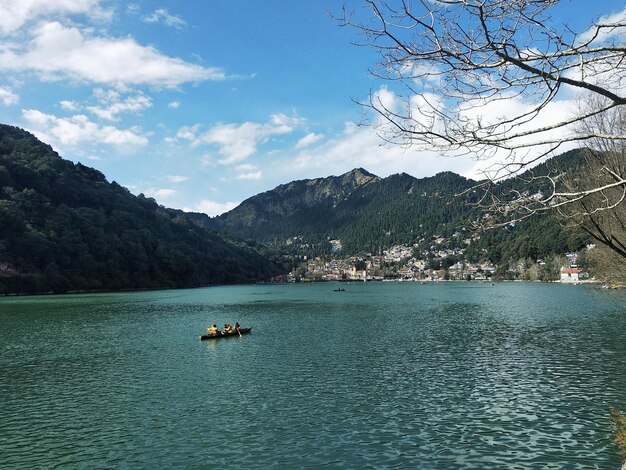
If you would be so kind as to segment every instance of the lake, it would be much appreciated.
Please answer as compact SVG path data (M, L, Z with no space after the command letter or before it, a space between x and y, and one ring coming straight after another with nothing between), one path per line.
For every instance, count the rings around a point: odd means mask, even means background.
M0 298L0 468L397 468L618 469L620 460L611 441L609 407L626 409L626 294L591 287L533 283L354 283L341 285L346 292L334 292L335 284L261 285L126 293ZM211 324L235 323L254 327L250 335L202 342L197 338Z

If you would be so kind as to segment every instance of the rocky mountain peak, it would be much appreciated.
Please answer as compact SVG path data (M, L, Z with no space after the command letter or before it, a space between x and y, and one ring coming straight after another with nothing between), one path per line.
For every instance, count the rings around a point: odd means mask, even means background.
M360 186L371 183L381 178L373 174L362 168L356 168L346 173L341 177L343 182L351 181L354 186Z

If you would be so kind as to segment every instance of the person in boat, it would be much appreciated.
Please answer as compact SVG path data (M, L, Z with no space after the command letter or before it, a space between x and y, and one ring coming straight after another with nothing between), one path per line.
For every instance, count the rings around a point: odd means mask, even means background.
M236 322L234 327L234 331L237 331L235 332L240 333L240 326L238 322Z
M228 322L224 327L223 333L228 334L232 333L233 331L232 327Z
M214 336L218 334L219 332L216 324L213 324L211 327L207 328L207 334L210 335Z

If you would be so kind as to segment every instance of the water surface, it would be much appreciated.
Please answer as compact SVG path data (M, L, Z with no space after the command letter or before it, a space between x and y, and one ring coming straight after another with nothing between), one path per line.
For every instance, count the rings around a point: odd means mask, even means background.
M610 440L609 407L626 408L626 296L586 287L541 284L415 283L345 283L346 292L333 292L334 285L267 285L134 293L0 298L0 459L3 467L12 468L445 468L619 468L619 459ZM210 323L235 323L254 327L251 335L200 343L198 337Z

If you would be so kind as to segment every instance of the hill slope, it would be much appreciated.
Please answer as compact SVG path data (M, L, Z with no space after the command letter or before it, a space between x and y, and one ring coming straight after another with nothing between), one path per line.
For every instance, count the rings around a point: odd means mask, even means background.
M339 239L344 253L350 255L366 252L375 253L394 245L402 244L428 248L436 238L447 248L463 247L472 259L488 259L497 262L504 258L537 257L578 249L584 243L578 234L565 233L551 214L526 221L515 226L486 233L476 238L464 228L469 220L475 220L483 215L479 208L471 204L477 201L478 194L471 192L459 198L457 194L474 186L476 182L450 172L441 173L433 177L418 179L406 174L399 174L380 179L360 168L339 176L292 182L250 198L231 211L215 218L197 218L198 223L263 243L294 254L312 256L327 253L331 250L330 240ZM572 153L536 168L535 172L546 172L557 163L572 166L577 160L576 154ZM506 181L506 189L510 190L518 182Z
M136 197L115 182L109 183L103 174L89 167L64 160L48 146L27 132L15 127L0 125L0 292L44 292L53 291L197 286L213 283L232 283L247 282L265 278L275 273L276 268L248 244L224 237L190 222L183 213L158 206L154 200L142 196Z
M263 243L277 242L277 238L288 238L294 236L305 236L308 240L316 241L331 228L332 222L329 218L343 202L353 194L355 190L376 183L380 179L362 169L356 169L343 175L307 180L295 181L249 198L233 210L206 223L218 230L228 231L244 238L256 240Z
M463 225L464 219L472 215L466 204L472 200L472 195L456 199L455 193L474 186L475 182L450 172L441 173L431 178L418 179L406 174L393 175L387 178L380 178L361 169L356 169L343 175L294 182L252 197L233 210L210 220L205 219L203 223L212 227L284 249L297 246L308 247L313 255L329 249L329 239L340 239L345 253L355 253L365 251L376 251L395 244L411 244L423 237L431 237L436 234L450 236Z

